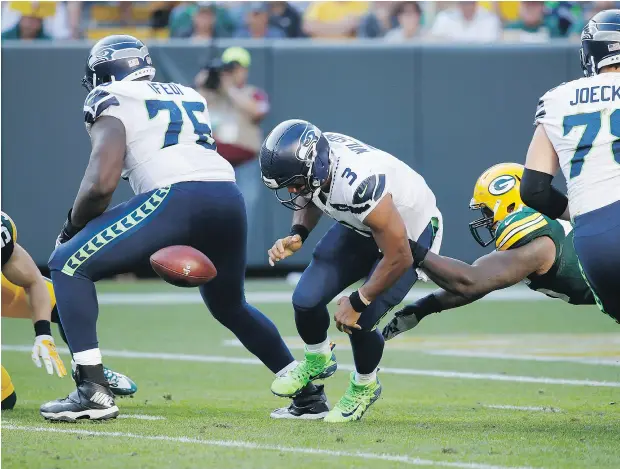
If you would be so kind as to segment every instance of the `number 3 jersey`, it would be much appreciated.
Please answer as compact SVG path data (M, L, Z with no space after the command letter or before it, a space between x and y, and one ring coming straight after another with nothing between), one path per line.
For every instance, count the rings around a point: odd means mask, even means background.
M326 132L323 134L330 143L330 157L332 168L332 181L328 194L320 191L313 198L313 203L333 219L365 236L371 236L371 229L362 223L368 215L381 201L386 195L391 194L394 203L404 221L409 239L416 241L434 217L440 225L432 247L432 252L438 252L441 244L442 227L440 213L436 205L435 196L422 177L406 164L392 155L365 144L356 139L337 133Z
M103 116L113 116L124 124L126 135L126 153L121 177L127 179L136 194L142 193L174 183L185 181L235 181L234 171L229 163L217 153L215 142L211 134L210 123L206 102L200 94L192 89L178 84L143 81L118 81L96 87L87 97L84 106L84 118L89 134L95 121Z
M620 73L605 73L591 77L584 78L565 83L547 92L539 101L535 119L535 125L542 124L558 156L561 169L567 182L570 212L572 217L595 210L620 200Z

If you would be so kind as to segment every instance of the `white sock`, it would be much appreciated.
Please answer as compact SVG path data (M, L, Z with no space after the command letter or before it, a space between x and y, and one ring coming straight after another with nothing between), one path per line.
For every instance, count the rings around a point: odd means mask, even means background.
M294 361L290 363L285 367L276 373L276 377L279 377L284 375L289 371L293 369L297 366L298 362L299 361L294 360Z
M96 348L73 354L73 359L77 365L97 365L102 363L102 357L100 349Z
M355 373L355 377L354 379L356 383L357 384L366 385L372 383L376 381L377 370L375 369L372 373L368 374L361 374L357 372Z
M316 344L306 344L305 348L307 352L314 353L320 353L325 355L331 352L329 336L323 342Z

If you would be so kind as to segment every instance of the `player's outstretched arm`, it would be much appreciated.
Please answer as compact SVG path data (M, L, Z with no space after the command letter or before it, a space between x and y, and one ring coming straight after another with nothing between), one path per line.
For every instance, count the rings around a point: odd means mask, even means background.
M570 216L567 197L551 185L554 176L559 168L558 156L545 130L543 125L538 125L535 131L527 153L525 168L520 187L520 194L523 201L528 206L553 219L569 220Z
M470 302L480 298L493 291L511 286L521 281L531 274L551 267L555 258L555 245L549 237L540 237L521 247L505 251L495 251L478 259L471 265L458 260L442 256L429 252L423 262L422 268L434 282L443 289L455 295L462 297ZM448 304L452 300L444 298Z
M302 209L294 212L291 231L289 235L283 238L278 239L268 251L269 263L272 267L277 262L286 258L293 254L302 247L303 242L318 223L323 212L311 202Z
M71 213L70 220L74 227L80 228L84 226L91 220L102 214L108 206L119 181L123 164L126 148L126 140L125 127L119 119L109 116L101 116L93 125L91 129L91 137L92 149L90 159Z
M59 377L66 376L66 370L62 361L58 355L51 332L51 316L52 306L49 292L45 281L32 258L20 245L15 244L13 254L9 260L3 267L3 273L8 281L18 286L23 287L28 297L33 314L33 321L35 332L35 343L32 350L32 358L36 366L41 367L40 357L42 357L48 374L53 374L54 369Z
M495 251L476 260L472 265L450 258L428 253L422 267L432 280L444 288L436 291L418 300L395 313L394 318L383 328L383 336L387 340L416 327L421 320L428 315L470 304L493 291L513 285L521 281L534 272L542 273L551 267L555 259L555 246L549 238L541 237L521 247L507 251Z

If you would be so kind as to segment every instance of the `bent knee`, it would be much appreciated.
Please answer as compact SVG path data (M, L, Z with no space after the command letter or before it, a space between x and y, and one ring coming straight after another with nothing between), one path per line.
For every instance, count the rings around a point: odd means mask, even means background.
M306 289L300 288L296 288L293 294L292 298L292 302L294 310L301 313L310 312L317 309L326 306L321 301L321 299L309 293Z
M66 246L60 245L53 251L49 259L48 263L48 267L50 271L61 271L70 256L67 254L67 250Z

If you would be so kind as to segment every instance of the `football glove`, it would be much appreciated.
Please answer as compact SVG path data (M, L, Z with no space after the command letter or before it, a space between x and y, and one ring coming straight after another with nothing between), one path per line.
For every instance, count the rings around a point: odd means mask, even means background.
M414 328L418 325L419 321L416 315L416 311L417 309L415 305L409 305L395 313L394 317L383 329L382 334L385 340L389 340L404 332Z
M41 368L41 357L42 359L48 374L52 375L55 369L58 376L63 378L67 373L64 364L59 355L56 349L53 337L50 335L37 335L32 350L31 357L35 365L39 368Z
M61 231L57 238L55 246L57 247L62 244L66 242L76 235L81 229L74 226L71 221L71 217L72 209L70 209L68 214L67 219L64 223Z

